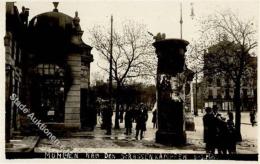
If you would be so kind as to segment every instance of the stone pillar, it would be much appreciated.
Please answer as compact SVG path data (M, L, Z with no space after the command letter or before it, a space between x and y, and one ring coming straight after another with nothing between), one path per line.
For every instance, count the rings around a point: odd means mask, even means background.
M158 101L157 105L158 113L158 130L156 133L156 142L159 143L169 145L182 145L186 143L186 139L184 115L183 101L181 97L182 87L179 80L182 73L183 75L185 61L184 60L184 54L186 51L186 47L189 43L187 41L179 39L167 39L163 40L157 41L152 45L156 48L156 53L158 58L157 77L157 87Z
M65 104L65 127L71 128L75 128L79 129L80 127L80 90L81 80L80 76L81 72L81 55L78 53L70 53L67 58L67 63L71 70L71 74L73 81L72 79L72 84L67 94L67 96Z

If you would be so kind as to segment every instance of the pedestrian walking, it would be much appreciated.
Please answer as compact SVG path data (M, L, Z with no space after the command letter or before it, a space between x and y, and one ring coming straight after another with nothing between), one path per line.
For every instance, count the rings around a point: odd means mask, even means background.
M106 117L107 111L106 113L107 108L105 102L107 100L102 100L100 103L100 109L101 123L101 129L106 129L106 121L107 121Z
M134 103L132 106L132 113L133 117L132 115L133 119L133 122L136 123L136 120L139 107Z
M152 118L153 128L157 128L157 103L155 103L153 108L152 111L153 117Z
M133 112L132 108L129 107L125 113L125 126L126 130L125 134L128 135L132 133L132 126L133 116Z
M136 120L136 138L138 141L139 132L140 134L140 138L142 141L144 131L146 131L146 122L148 119L148 111L144 104L141 104L139 109L137 113Z
M236 133L235 127L233 119L233 113L231 112L228 113L227 128L227 138L226 136L227 144L227 150L229 154L235 154L236 152L236 137L235 133Z
M252 126L255 126L256 121L255 118L256 114L256 110L252 110L250 113L250 121Z
M215 150L214 145L216 133L215 127L214 116L212 112L212 109L210 107L206 107L205 112L206 110L206 114L203 117L204 136L204 141L206 144L206 153L210 153L214 154Z
M97 116L101 116L101 107L102 99L98 97L97 96L96 104L97 112Z
M124 123L123 122L124 108L124 105L122 103L120 106L120 111L119 109L120 112L119 113L120 123Z
M112 122L112 118L113 112L111 108L110 110L110 105L108 100L105 100L104 105L103 113L104 121L104 127L106 130L106 135L111 135Z

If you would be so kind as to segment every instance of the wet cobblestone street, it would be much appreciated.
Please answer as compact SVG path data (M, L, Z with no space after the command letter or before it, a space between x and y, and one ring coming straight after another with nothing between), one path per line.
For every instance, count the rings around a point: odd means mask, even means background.
M196 131L187 131L187 144L182 147L172 147L159 144L155 142L155 135L156 129L153 129L151 121L152 117L151 113L149 113L149 118L147 122L147 131L145 132L143 140L135 140L135 129L131 135L125 135L124 123L120 124L121 129L117 130L112 130L112 136L105 135L105 130L101 130L98 124L93 132L84 131L71 133L70 137L59 137L61 144L65 146L70 152L88 152L95 153L102 152L125 153L131 152L134 153L136 152L159 153L205 153L205 145L203 142L203 136L202 115L195 117L195 127ZM249 124L248 113L242 113L242 120L241 129L243 140L242 142L237 144L237 153L246 154L257 153L257 126L253 127ZM47 138L42 138L34 150L36 152L53 152L60 151L56 146L51 144ZM133 130L135 127L135 122L133 125Z

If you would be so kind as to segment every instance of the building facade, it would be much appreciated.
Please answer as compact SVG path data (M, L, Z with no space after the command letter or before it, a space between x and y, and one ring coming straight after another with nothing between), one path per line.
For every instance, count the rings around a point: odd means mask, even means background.
M5 38L6 66L6 104L7 118L11 118L6 121L11 123L9 128L28 130L30 131L34 126L27 116L20 112L14 104L9 98L13 93L17 95L22 104L26 105L30 112L35 114L36 117L43 122L50 128L64 129L71 128L75 129L86 128L89 126L94 126L94 122L89 123L88 115L93 113L89 100L90 72L90 63L94 60L91 51L92 47L84 43L82 39L83 32L80 26L80 19L76 11L74 18L58 11L57 7L58 3L54 3L55 8L50 12L39 14L28 21L29 9L23 8L20 14L13 2L6 2L6 34Z
M23 40L27 24L28 13L28 9L23 8L21 13L19 13L17 7L12 4L14 3L6 3L6 33L4 38L5 54L6 55L5 66L6 75L5 88L6 104L5 102L6 112L6 117L5 121L6 129L6 138L10 138L11 133L9 132L19 129L21 125L19 121L20 118L17 107L14 104L9 98L10 94L15 94L22 98L22 80L23 76L22 71L22 54L24 53L23 48L24 44Z
M219 58L214 58L214 55L217 55L209 49L208 53L204 55L204 75L201 86L201 89L204 93L204 107L211 107L216 104L220 110L226 110L224 111L234 110L234 102L233 104L235 84L232 78L226 74L219 71L214 72L213 74L208 71L214 63L214 59L221 60L227 60L226 63L236 63L238 57L230 52L223 57ZM242 102L241 111L249 111L255 109L257 109L256 104L257 106L257 58L251 55L248 55L246 61L247 64L244 71L244 75L241 79L241 84L240 97ZM227 43L221 42L215 46L222 49L216 52L228 51L228 49L224 50L222 46L222 47L218 45L225 44L229 44L231 43ZM232 46L236 46L231 44L225 48L229 48Z
M204 99L205 107L212 107L213 105L217 105L219 109L224 110L233 110L234 108L233 102L234 94L234 83L230 80L222 76L216 76L212 77L205 77L203 83L205 83L205 92ZM253 79L243 79L242 82L242 86L240 91L240 95L242 100L242 110L248 111L249 110L256 109L256 96L257 92L256 83Z

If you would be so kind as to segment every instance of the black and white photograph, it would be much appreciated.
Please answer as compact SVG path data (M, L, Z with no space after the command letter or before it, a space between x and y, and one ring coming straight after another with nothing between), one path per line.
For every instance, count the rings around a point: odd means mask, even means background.
M79 159L87 162L91 159L112 161L116 160L133 161L137 160L204 161L243 161L258 162L258 146L257 63L259 32L259 0L121 0L75 0L45 1L21 0L1 2L4 16L1 20L1 55L1 105L2 109L3 157L6 162L11 161L33 159Z

